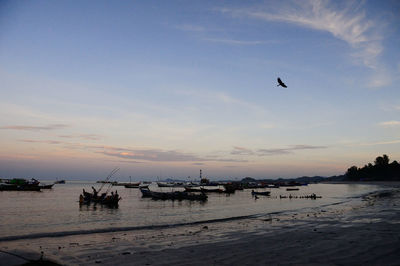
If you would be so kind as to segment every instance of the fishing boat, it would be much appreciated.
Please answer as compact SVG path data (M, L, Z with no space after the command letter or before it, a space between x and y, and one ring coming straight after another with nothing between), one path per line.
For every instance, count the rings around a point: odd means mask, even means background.
M82 204L98 203L100 204L107 205L113 207L118 207L118 204L121 199L121 197L119 197L118 193L113 193L112 191L111 195L107 195L107 193L103 193L103 194L99 196L95 193L91 193L85 192L79 196L79 203Z
M186 192L195 192L212 193L231 193L230 191L224 190L220 188L214 188L196 187L184 187Z
M39 181L33 178L29 181L25 179L19 178L16 178L12 179L8 179L3 181L3 183L0 183L0 191L40 191L41 187L39 185Z
M253 196L256 195L270 196L270 193L272 192L268 191L264 191L260 192L261 191L255 191L253 189L251 193Z
M39 183L39 187L42 189L53 189L51 188L55 185L54 184L42 185L40 185Z
M200 192L202 191L200 187L184 187L186 192Z
M0 191L40 191L41 189L41 187L36 185L25 185L7 184L0 184Z
M151 197L152 199L159 200L184 200L199 201L203 201L207 200L208 196L203 193L199 194L189 193L185 191L162 192L160 192L152 191L147 188L139 188L142 193L142 197Z
M119 171L119 168L114 168L111 172L106 178L104 182L100 182L102 183L101 187L97 190L92 186L93 193L86 192L84 188L82 193L79 197L79 202L80 204L84 204L97 203L109 206L114 208L118 208L118 204L119 202L122 198L118 195L117 191L108 194L111 187L112 187L112 183L108 181L115 173ZM105 184L109 184L107 189L105 193L100 194L100 193Z
M64 184L67 182L64 180L57 180L57 182L56 180L54 184Z
M135 183L125 183L124 186L126 188L139 188L139 187L141 183L142 182L139 182Z
M186 185L182 182L157 182L158 187L183 187Z

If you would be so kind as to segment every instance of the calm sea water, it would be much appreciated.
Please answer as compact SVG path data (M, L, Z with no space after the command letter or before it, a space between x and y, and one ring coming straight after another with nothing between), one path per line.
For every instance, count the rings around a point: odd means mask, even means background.
M84 187L88 192L92 186L99 188L99 184L79 182L67 182L67 184L56 184L53 189L40 192L26 192L6 191L0 192L0 240L5 237L58 232L83 231L98 229L134 227L141 226L175 224L251 215L264 214L288 211L300 211L306 208L310 208L331 205L352 200L364 194L381 189L380 187L373 185L347 184L311 184L307 186L301 186L299 191L286 191L285 187L259 190L271 190L271 197L260 196L256 201L251 195L251 190L236 191L233 195L218 194L210 193L207 202L173 201L157 201L141 197L141 192L137 189L119 187L112 187L113 192L117 189L122 198L118 210L99 205L79 205L78 198ZM317 200L303 199L280 199L280 195L292 195L297 196L308 195L313 193L323 197ZM150 188L169 192L170 188L161 189L152 184Z

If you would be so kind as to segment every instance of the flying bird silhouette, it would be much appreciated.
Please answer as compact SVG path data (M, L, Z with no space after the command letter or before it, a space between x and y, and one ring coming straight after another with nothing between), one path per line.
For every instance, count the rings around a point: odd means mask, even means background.
M278 77L277 80L279 84L276 86L281 86L285 88L286 88L288 87L284 84L286 83L283 83L281 79Z

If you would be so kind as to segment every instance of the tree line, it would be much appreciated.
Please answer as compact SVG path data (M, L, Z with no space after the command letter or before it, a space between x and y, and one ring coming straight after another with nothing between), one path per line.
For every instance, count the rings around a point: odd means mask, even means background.
M383 156L379 156L375 159L374 164L370 163L366 164L363 168L359 168L356 166L351 166L347 171L345 175L346 179L350 181L400 181L400 165L395 159L391 164L389 158L385 153Z

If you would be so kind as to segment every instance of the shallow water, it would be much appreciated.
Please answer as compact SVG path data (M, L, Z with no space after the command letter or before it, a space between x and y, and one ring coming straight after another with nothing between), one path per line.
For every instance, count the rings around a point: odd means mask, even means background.
M251 196L251 190L238 191L234 194L230 195L209 193L207 202L175 201L157 201L146 198L142 198L139 189L125 188L120 186L111 188L114 192L116 188L122 199L117 210L100 205L79 206L78 199L83 187L89 192L92 185L99 189L99 184L79 182L69 182L65 184L56 184L53 189L40 192L26 192L6 191L0 192L0 241L6 237L15 236L21 236L33 234L47 234L57 232L67 234L72 231L78 232L92 230L100 230L110 228L127 228L157 225L170 225L236 217L290 211L299 211L303 209L331 205L356 199L365 194L382 188L375 185L349 184L311 184L307 186L301 186L299 191L286 191L286 188L260 189L260 191L271 190L271 197L260 196L257 200ZM295 198L291 199L287 198L281 200L280 195L287 196L291 195L296 196L308 195L314 193L323 197L315 200ZM150 188L169 192L170 188L160 188L152 184ZM104 187L103 192L108 188Z

